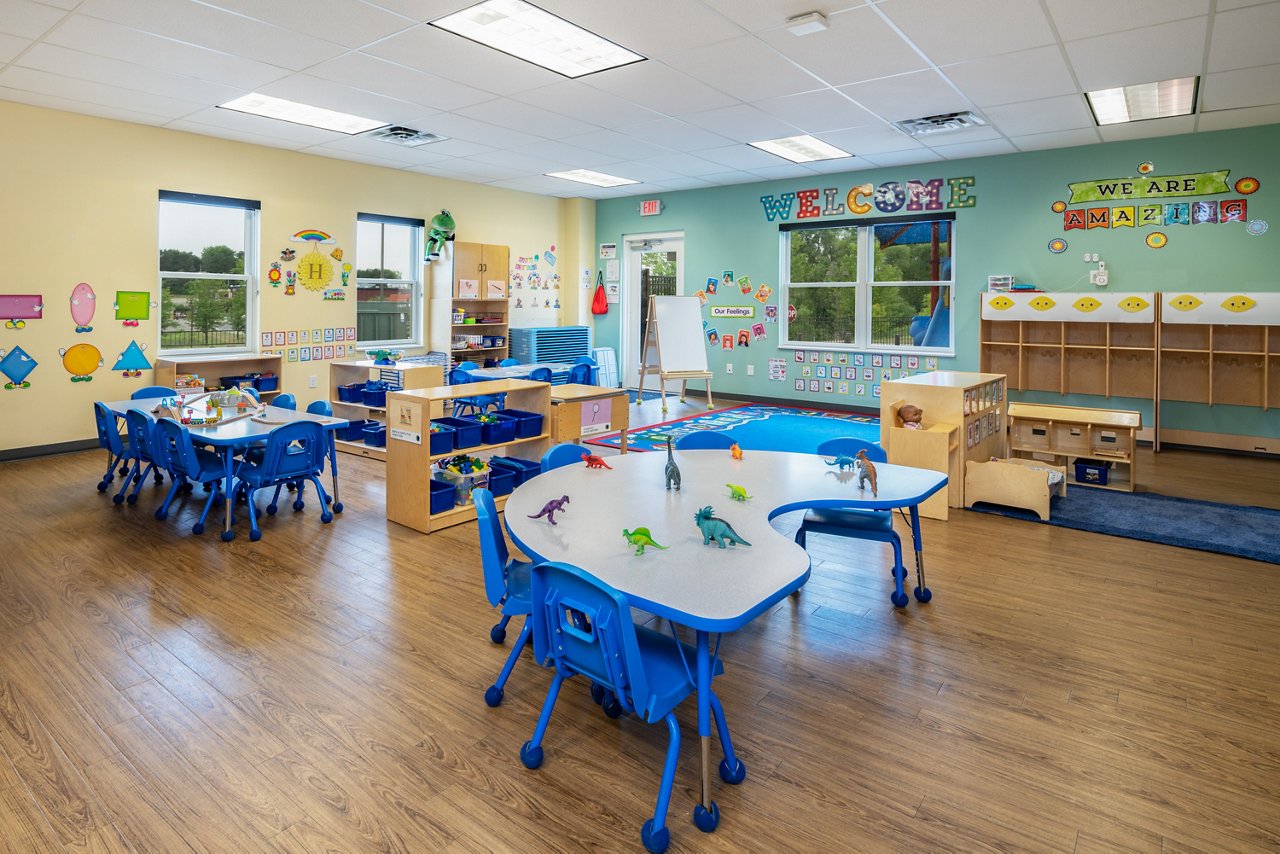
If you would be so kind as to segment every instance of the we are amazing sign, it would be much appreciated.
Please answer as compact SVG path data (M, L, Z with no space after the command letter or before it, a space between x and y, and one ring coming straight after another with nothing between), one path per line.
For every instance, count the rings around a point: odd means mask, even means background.
M909 212L951 210L974 207L978 198L973 193L975 178L968 176L954 178L912 179L905 182L887 181L877 185L866 183L855 186L842 195L838 187L815 188L758 197L769 222L791 220L793 211L797 220L848 214L868 214L873 208L881 213L892 214L904 210Z

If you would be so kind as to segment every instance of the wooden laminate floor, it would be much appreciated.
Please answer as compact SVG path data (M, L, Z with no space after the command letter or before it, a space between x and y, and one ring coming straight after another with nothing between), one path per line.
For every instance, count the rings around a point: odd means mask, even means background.
M481 851L640 850L638 829L653 807L666 729L606 719L573 682L561 695L539 772L522 768L517 752L531 732L549 677L526 659L516 669L499 709L482 701L508 650L487 640L495 616L484 599L474 523L426 536L384 521L381 463L343 455L345 514L323 526L314 505L267 519L261 543L191 535L192 505L160 524L151 516L161 491L147 486L138 507L116 506L93 489L104 459L89 452L0 465L0 849L19 851ZM1280 584L1277 566L957 511L948 523L924 521L932 605L892 609L886 547L813 536L813 579L802 591L724 642L726 677L716 682L749 777L737 788L715 781L721 829L704 836L689 821L698 781L692 703L681 712L685 744L671 811L672 851L1276 851L1280 846ZM1280 507L1280 462L1171 452L1144 459L1144 480L1158 490Z

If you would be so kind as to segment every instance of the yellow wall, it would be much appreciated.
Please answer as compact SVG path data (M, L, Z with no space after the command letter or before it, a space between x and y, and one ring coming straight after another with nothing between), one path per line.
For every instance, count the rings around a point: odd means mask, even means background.
M594 205L566 204L563 200L138 125L0 102L0 163L4 163L6 195L0 202L0 294L37 292L45 297L44 317L19 330L0 328L0 350L20 345L40 364L30 376L30 389L0 390L0 451L84 439L94 436L91 401L127 398L132 390L152 382L151 372L130 380L110 370L119 354L135 337L153 363L158 354L158 309L137 329L125 329L110 310L116 290L151 290L158 302L157 196L160 189L260 200L259 331L356 325L354 288L345 302L324 302L319 294L298 288L294 297L266 283L267 267L287 245L305 253L308 245L287 242L289 236L306 227L333 233L350 262L355 256L355 217L360 211L429 219L443 207L453 212L459 240L509 245L513 256L537 253L553 244L578 246L594 238ZM321 396L328 380L326 362L286 364L282 385L304 403ZM78 343L94 344L105 361L89 382L71 382L58 351ZM92 333L76 334L68 307L71 290L81 281L90 283L99 297ZM317 375L318 389L307 388L308 376Z

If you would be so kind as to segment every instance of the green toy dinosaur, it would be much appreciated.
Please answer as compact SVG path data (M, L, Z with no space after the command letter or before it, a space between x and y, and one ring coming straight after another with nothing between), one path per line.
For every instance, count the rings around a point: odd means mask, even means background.
M752 498L754 496L747 495L744 487L735 484L727 483L726 485L730 491L730 498L735 501L744 502Z
M636 555L643 555L646 546L650 546L660 549L667 549L668 547L659 544L652 539L650 531L647 527L639 527L633 531L629 531L623 528L623 536L630 544L636 546Z
M747 546L752 545L737 534L729 523L714 516L714 509L709 505L703 507L694 515L695 523L704 536L704 546L715 541L719 548L724 549L727 543L740 544Z
M430 227L426 237L425 247L428 261L438 257L446 242L454 239L456 223L448 210L442 210L439 214L433 217L430 223Z

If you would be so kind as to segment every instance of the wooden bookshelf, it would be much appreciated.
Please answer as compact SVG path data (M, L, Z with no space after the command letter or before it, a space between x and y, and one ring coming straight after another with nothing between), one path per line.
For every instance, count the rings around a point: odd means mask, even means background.
M206 388L219 386L220 377L256 373L273 373L277 379L277 387L273 391L259 391L259 397L267 401L282 391L282 376L283 358L279 355L242 354L163 357L155 360L155 384L173 388L176 375L192 373L200 375L205 380Z
M386 407L371 407L358 403L339 400L338 386L371 380L383 379L393 386L404 389L444 386L444 369L439 366L407 362L401 362L394 365L378 365L372 360L330 362L328 397L336 416L350 419L386 421ZM337 439L336 448L343 452L375 459L386 459L386 448L367 445L362 441L350 441Z

